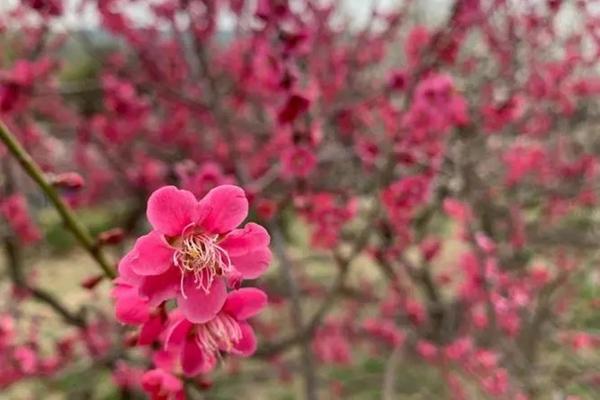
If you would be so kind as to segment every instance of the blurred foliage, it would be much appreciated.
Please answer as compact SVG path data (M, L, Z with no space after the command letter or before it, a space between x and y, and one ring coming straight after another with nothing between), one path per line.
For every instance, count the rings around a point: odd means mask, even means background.
M77 209L77 214L81 223L87 227L94 236L104 231L115 228L115 221L122 221L127 214L128 208L127 204L120 202L101 207L103 206ZM44 209L40 211L38 216L40 225L43 230L45 238L45 243L52 254L62 254L74 248L77 244L71 233L64 228L61 218L53 209Z

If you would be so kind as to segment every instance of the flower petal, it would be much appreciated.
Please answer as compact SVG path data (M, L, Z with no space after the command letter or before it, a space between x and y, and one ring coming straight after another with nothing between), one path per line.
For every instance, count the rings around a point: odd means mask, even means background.
M249 287L230 292L223 307L223 311L234 317L238 320L244 320L253 316L260 312L268 303L268 299L266 293L259 289Z
M138 238L134 246L133 255L130 261L130 267L135 274L143 276L159 275L165 272L172 264L174 249L165 241L163 236L155 230Z
M147 302L138 296L136 288L130 286L118 284L113 290L112 295L115 299L115 315L118 320L123 323L136 325L141 324L147 321L149 317L149 308Z
M220 234L226 233L236 228L246 217L248 213L248 202L244 190L238 186L230 185L222 185L213 189L200 201L199 208L198 222L207 232Z
M159 314L150 315L149 319L143 325L140 331L138 339L138 345L145 346L151 344L158 339L163 330L165 324L164 317L161 313L157 313Z
M121 283L125 283L134 286L138 286L141 282L143 278L137 274L133 272L132 264L137 257L136 251L132 249L132 250L125 255L119 262L118 266L118 270L119 274L115 281L115 284Z
M164 345L165 349L169 350L175 347L181 346L186 338L188 333L192 326L193 325L182 316L178 315L174 321L170 324L166 331L166 337L165 335Z
M234 349L237 354L247 357L253 354L256 350L257 346L257 342L255 334L253 328L246 322L240 322L239 326L242 332L242 336L239 342L235 344Z
M194 376L201 373L207 373L211 371L216 364L216 360L213 354L204 352L200 347L195 337L189 337L185 342L181 354L181 363L184 374L188 376Z
M245 254L252 250L263 247L268 247L270 240L270 236L264 227L254 223L247 223L243 229L236 229L229 233L219 245L228 252L230 256L236 256Z
M184 190L180 190L173 186L165 186L155 191L148 199L147 212L147 217L153 227L160 232L168 236L177 236L181 234L184 228L196 220L197 214L198 201L191 192Z
M160 275L150 276L144 277L144 278L139 288L139 295L147 298L151 307L157 306L162 302L176 297L179 291L181 272L176 268L169 268L166 272Z
M179 294L177 302L180 310L189 321L195 323L204 323L215 317L222 307L227 296L225 283L222 278L215 279L212 284L208 293L197 287L192 276L188 274L184 279L183 292Z
M266 248L260 248L240 256L234 256L230 257L232 263L238 272L239 271L245 279L256 279L268 269L272 259L272 255L269 248L265 247Z

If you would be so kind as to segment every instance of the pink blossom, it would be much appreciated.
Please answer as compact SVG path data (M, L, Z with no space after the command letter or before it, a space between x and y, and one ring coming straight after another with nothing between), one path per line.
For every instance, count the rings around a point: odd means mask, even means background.
M180 348L181 356L181 363L184 373L189 376L208 372L213 369L221 352L229 353L246 357L252 355L256 348L256 340L254 331L246 320L260 312L267 304L267 295L257 288L243 288L230 292L227 296L222 308L213 318L202 323L195 324L187 320L183 314L178 313L173 315L165 342L166 349Z
M301 145L290 147L282 154L282 176L290 178L294 177L299 178L306 178L315 170L317 163L317 159L313 150L312 150L306 146Z
M312 348L318 359L325 363L344 365L345 364L350 364L352 360L351 347L344 325L340 321L330 320L317 330L312 343Z
M427 46L431 39L431 35L425 26L415 26L410 32L406 40L405 47L405 52L411 66L416 66L420 62L421 58L421 53L426 45Z
M457 199L445 198L443 204L443 208L445 213L459 222L464 223L469 221L472 217L472 211L468 204L464 203Z
M313 231L311 235L311 244L316 247L323 248L332 248L338 244L340 233L345 224L351 220L356 215L357 209L357 199L352 198L346 201L330 193L322 192L304 198L307 202L306 209L302 212L308 222L313 225Z
M198 197L204 196L213 188L220 185L233 183L233 178L225 174L219 164L211 162L206 162L197 169L192 161L188 163L182 163L176 166L176 171L179 176L182 188L191 192Z
M491 375L483 379L482 383L485 390L491 395L495 396L499 396L503 395L507 393L509 387L508 374L506 370L501 368L496 371Z
M428 262L432 261L439 253L442 245L440 239L433 237L427 237L421 242L419 246L423 259Z
M7 221L12 230L20 239L25 244L31 244L40 240L41 234L38 228L32 220L27 208L26 199L20 194L16 193L0 201L0 212Z
M134 389L139 387L143 375L143 371L136 367L129 364L122 360L117 361L113 372L112 373L112 377L116 385L122 388L130 389Z
M417 353L424 359L429 362L434 361L438 354L438 348L432 343L426 340L419 340L416 345Z
M473 345L472 339L467 337L468 338L461 338L456 340L444 348L444 355L449 359L453 361L457 361L461 360L467 356L472 352L474 346Z
M195 323L204 323L214 318L226 300L226 284L236 286L241 279L255 279L265 271L271 259L271 253L268 247L270 239L265 229L255 223L249 223L242 229L235 229L246 217L248 210L248 202L242 188L225 184L212 190L199 202L192 193L169 186L160 188L151 195L148 201L147 216L154 230L137 240L134 247L119 263L119 277L116 282L117 314L124 318L123 322L142 321L145 307L154 307L166 300L176 298L179 308L188 320ZM135 302L136 307L128 307Z
M23 0L23 3L42 14L46 15L45 14L53 16L57 16L61 15L63 11L63 7L62 0Z
M312 101L307 97L299 93L295 93L290 95L286 102L283 106L279 112L278 117L279 123L284 124L288 124L293 122L302 114L307 111Z
M376 338L385 342L393 347L400 346L404 343L406 336L391 320L383 319L369 319L364 322L363 327L366 332Z
M184 400L185 396L182 381L162 369L155 369L146 372L142 377L141 382L143 389L149 395L151 400Z
M411 216L416 206L423 204L427 200L430 190L429 191L430 178L420 175L418 176L411 176L398 180L383 191L382 198L388 212L392 218L404 216Z

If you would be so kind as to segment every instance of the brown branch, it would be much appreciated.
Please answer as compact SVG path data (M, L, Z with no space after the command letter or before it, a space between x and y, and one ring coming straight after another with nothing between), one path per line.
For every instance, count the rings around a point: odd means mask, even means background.
M305 395L307 400L314 400L318 399L318 386L316 373L312 351L310 347L310 342L311 336L302 334L304 332L303 325L303 313L297 283L292 271L292 263L286 251L284 238L279 223L273 223L270 227L275 252L277 255L280 265L280 270L282 278L285 282L288 288L290 296L290 315L293 329L299 336L299 343L301 346L301 367L304 380L304 385Z

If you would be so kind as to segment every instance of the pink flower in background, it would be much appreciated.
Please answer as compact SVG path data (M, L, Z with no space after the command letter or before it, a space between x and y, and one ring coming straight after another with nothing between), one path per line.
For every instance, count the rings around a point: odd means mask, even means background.
M24 59L20 59L15 62L11 69L7 70L0 70L0 113L13 113L17 111L21 111L29 102L32 89L36 80L41 78L50 71L52 64L48 58L42 58L36 61L29 61ZM35 1L44 1L42 0L32 0Z
M141 380L144 372L137 367L129 364L122 360L117 361L114 369L112 373L112 378L116 385L121 388L126 389L137 389L140 385Z
M289 178L293 177L302 178L306 178L313 172L317 164L317 159L313 151L306 146L294 146L288 148L282 155L282 176Z
M391 217L404 216L410 216L416 207L424 203L428 199L430 191L430 178L424 175L408 176L393 183L382 192L382 200L388 212Z
M15 336L15 321L13 317L9 314L2 314L0 317L0 348L3 348L11 343Z
M307 111L312 101L307 96L297 93L292 93L286 101L286 102L283 106L279 111L278 115L278 119L279 123L284 124L292 123L297 118L302 114Z
M266 230L257 224L249 223L242 229L235 229L246 217L248 212L248 202L243 189L230 185L223 185L212 190L200 201L190 192L171 186L162 187L153 193L148 200L147 216L153 228L151 232L139 238L132 249L120 262L116 293L121 299L132 298L118 303L125 307L128 301L139 303L136 307L128 310L120 309L134 319L143 319L135 314L135 308L154 307L166 300L176 298L180 310L191 323L203 323L213 319L221 309L226 299L226 286L237 286L241 279L255 279L265 271L271 260L271 253L268 247L270 238ZM135 296L131 289L137 289L139 297Z
M221 166L219 164L212 162L207 162L198 167L191 161L179 163L175 168L183 189L191 191L195 196L203 196L209 192L213 188L219 185L226 184L230 184L233 182L233 178L223 173Z
M424 359L429 362L434 361L438 354L438 348L432 343L426 340L419 340L416 345L417 353Z
M493 396L501 396L507 393L509 386L509 379L507 371L503 368L499 368L499 369L489 376L483 379L482 382L484 388L487 393Z
M358 200L355 198L345 199L330 193L324 192L320 192L306 198L307 203L306 208L303 213L307 221L313 225L313 231L311 237L311 244L318 248L333 248L338 244L341 231L346 223L347 223L356 215L358 207Z
M400 346L404 344L406 337L403 331L396 326L393 320L372 318L367 320L363 324L363 328L365 332L375 338L388 344L393 347Z
M166 350L181 349L181 363L184 373L189 376L208 372L213 369L221 351L247 357L254 353L256 349L256 338L253 329L246 320L260 312L267 304L267 295L261 290L254 288L243 288L229 293L221 310L215 317L201 324L194 324L187 320L184 315L177 313L172 314L172 321L168 330L165 344Z
M412 67L416 65L420 62L421 58L421 54L426 46L430 43L431 35L426 27L420 25L414 27L409 33L405 43L405 53L408 60L409 65Z
M340 321L331 319L318 329L312 343L312 349L320 361L325 363L343 365L349 365L352 361L351 343L348 337L349 329Z
M185 396L182 382L176 377L161 369L155 369L147 372L142 376L141 381L142 386L145 392L149 395L151 400L184 400Z
M442 242L439 238L430 236L425 238L419 245L419 248L422 256L425 261L429 262L435 258L440 252L442 246Z
M40 240L41 234L38 228L32 220L27 209L27 202L23 195L17 193L10 196L0 202L0 213L7 221L10 227L24 244L31 244Z
M23 0L23 4L24 4L35 10L41 14L45 15L46 14L52 16L60 16L63 12L63 7L62 0Z

